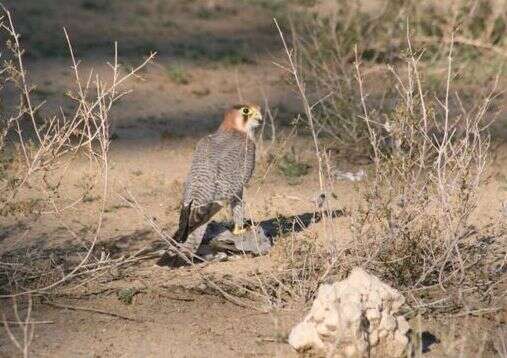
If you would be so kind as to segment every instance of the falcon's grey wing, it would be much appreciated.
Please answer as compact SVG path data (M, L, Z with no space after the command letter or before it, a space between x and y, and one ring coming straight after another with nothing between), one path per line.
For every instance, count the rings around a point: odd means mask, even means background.
M217 163L218 157L216 154L215 144L216 140L213 135L208 135L199 141L193 154L191 167L185 183L183 198L183 206L188 205L192 200L194 207L208 204L214 201L214 193L216 189Z
M234 131L220 131L202 139L198 144L194 153L191 169L185 185L184 200L185 206L193 199L193 206L207 205L212 202L229 201L241 194L244 186L250 180L255 164L255 143L246 136Z
M236 132L226 132L220 140L227 142L219 146L223 148L220 152L220 159L217 164L217 178L216 176L217 187L216 194L220 200L230 201L234 199L241 199L244 187L251 178L255 164L255 143L246 136Z
M227 146L227 150L223 152L222 158L219 164L218 179L219 186L217 192L222 195L224 195L226 200L230 205L231 212L234 223L234 233L239 234L243 228L244 218L244 212L243 191L245 184L247 184L252 175L255 164L255 146L254 142L244 135L234 132L230 134L230 144Z
M172 238L178 242L185 242L189 234L193 232L196 228L208 221L221 207L220 204L214 201L214 193L216 189L216 162L218 158L215 154L213 134L201 139L197 145L193 155L190 171L185 182L182 206L180 213L179 227Z
M244 185L248 182L253 172L255 161L255 145L248 137L231 131L221 131L203 138L199 141L193 156L191 168L185 184L179 228L173 238L179 242L184 242L192 231L209 220L222 206L224 202L241 199Z

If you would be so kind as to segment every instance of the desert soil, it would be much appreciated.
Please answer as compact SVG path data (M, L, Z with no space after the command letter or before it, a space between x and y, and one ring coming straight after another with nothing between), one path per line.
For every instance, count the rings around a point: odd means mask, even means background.
M226 107L243 100L268 105L277 111L277 139L287 142L283 150L293 146L301 159L311 164L313 159L311 140L303 135L292 135L288 124L299 108L296 96L286 82L288 75L272 63L283 59L279 37L272 21L278 9L253 1L101 1L97 0L37 1L6 1L13 12L28 51L27 68L32 82L38 84L37 96L49 100L44 108L50 112L60 105L65 109L72 105L63 96L65 89L73 87L69 59L66 54L62 26L68 30L84 73L92 68L107 77L107 62L112 60L113 42L118 41L120 59L125 67L135 65L151 50L157 50L156 60L142 72L142 79L130 81L126 86L134 90L113 109L114 133L110 156L110 175L111 189L99 246L116 257L129 254L160 239L137 210L127 206L117 194L129 191L146 214L162 227L170 229L177 223L181 185L188 170L193 149L198 139L216 128ZM202 274L224 277L256 274L272 270L276 252L261 257L241 256L228 261L180 268L157 267L154 260L143 261L116 274L107 274L80 285L72 284L64 291L68 294L53 301L58 307L36 302L32 319L51 322L37 325L30 351L37 357L199 357L296 356L285 341L290 328L303 314L309 303L291 302L267 312L239 306L208 288ZM61 215L34 215L19 222L1 218L0 253L19 252L81 249L86 242L71 237L63 226L79 227L87 238L96 223L99 199L92 197ZM246 193L250 216L256 220L311 213L315 208L311 200L320 190L314 163L309 174L290 182L267 163L269 139L260 151L256 173ZM478 222L495 217L506 195L504 179L507 174L507 145L502 145L479 209ZM63 192L70 200L77 194L79 183L85 183L89 163L84 158L73 163L67 175ZM338 209L348 208L359 199L356 189L362 183L336 182L332 190L337 196L329 204ZM334 219L330 225L340 238L347 240L349 219L345 216ZM9 357L17 353L2 330L0 334L0 356ZM135 288L132 304L121 303L116 293L125 288ZM124 318L93 312L67 309L62 306L76 306L119 314ZM361 165L338 160L336 165L341 169L362 169ZM314 235L327 229L320 222L307 228ZM1 304L11 319L12 315L5 301Z

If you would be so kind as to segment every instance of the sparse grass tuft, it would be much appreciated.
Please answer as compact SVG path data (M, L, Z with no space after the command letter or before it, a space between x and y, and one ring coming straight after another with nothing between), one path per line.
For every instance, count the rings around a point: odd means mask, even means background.
M275 14L279 14L287 11L288 0L242 0L245 2L268 10L274 13Z
M190 83L190 81L191 77L183 67L184 66L178 65L171 65L169 66L168 66L166 71L170 79L175 83L179 85L186 85Z
M301 161L292 153L287 153L277 161L277 166L280 172L286 177L290 180L294 180L296 178L307 175L311 166L308 164Z
M256 62L252 57L252 53L245 44L237 44L237 46L233 46L216 51L213 52L208 55L210 60L214 62L219 63L226 65L230 65L251 64Z
M111 6L111 1L103 0L83 0L81 3L81 7L86 10L93 11L102 11L109 10Z
M122 303L126 305L128 305L132 304L133 298L135 293L135 289L131 288L123 288L118 291L118 300Z

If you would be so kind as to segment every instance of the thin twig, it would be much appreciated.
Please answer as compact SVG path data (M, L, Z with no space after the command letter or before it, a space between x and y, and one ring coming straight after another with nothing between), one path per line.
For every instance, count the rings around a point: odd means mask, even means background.
M137 322L143 322L145 321L141 320L120 314L108 311L97 309L79 306L75 306L60 304L52 302L42 302L45 304L56 308L67 309L77 311L82 311L89 312L106 315L130 321Z
M3 324L12 325L22 325L26 324L26 323L31 325L46 324L53 324L56 322L47 320L43 321L30 321L26 322L8 321L9 320L5 321L6 320L0 322Z

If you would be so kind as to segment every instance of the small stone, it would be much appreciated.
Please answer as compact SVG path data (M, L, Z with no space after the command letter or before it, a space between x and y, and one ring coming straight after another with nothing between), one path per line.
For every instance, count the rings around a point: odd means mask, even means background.
M298 351L303 351L309 348L322 349L324 346L316 330L314 325L308 322L303 321L294 328L291 332L289 336L288 341L291 346Z
M353 357L357 356L357 349L352 345L348 345L350 346L346 346L343 350L344 355L347 357Z
M379 311L375 309L368 309L366 312L366 318L370 321L378 320L382 317L381 316Z
M327 307L323 304L316 304L312 309L313 314L312 317L316 322L321 322L326 318L327 314Z
M396 323L396 319L392 316L390 316L384 315L380 323L380 328L388 331L392 331L396 328L397 324Z
M378 341L379 341L380 335L378 331L376 330L375 330L370 334L369 338L369 342L371 346L373 346L377 345Z
M402 316L398 316L397 319L398 332L399 331L405 333L406 333L409 331L410 327L406 319Z
M324 322L323 322L316 324L316 330L319 335L326 337L331 335L331 333L327 326Z

